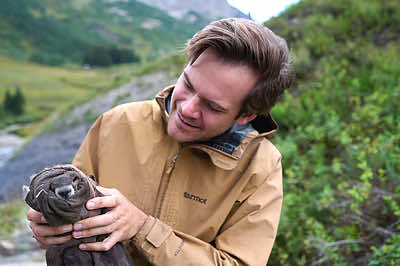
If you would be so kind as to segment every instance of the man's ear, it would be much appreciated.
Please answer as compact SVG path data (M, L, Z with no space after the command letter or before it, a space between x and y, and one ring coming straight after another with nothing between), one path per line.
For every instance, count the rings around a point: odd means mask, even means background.
M235 122L239 125L243 125L250 122L258 116L255 114L243 114L241 115L237 118Z

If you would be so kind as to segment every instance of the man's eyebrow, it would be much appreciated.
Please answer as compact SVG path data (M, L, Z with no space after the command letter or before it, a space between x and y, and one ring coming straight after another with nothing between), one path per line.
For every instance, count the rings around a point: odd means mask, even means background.
M221 112L227 112L227 109L225 108L219 104L211 100L204 98L200 96L201 99L206 102L214 106L214 108L216 108ZM184 70L183 72L184 78L187 84L187 85L190 89L194 89L194 88L186 72Z
M188 86L192 89L193 89L193 85L192 85L188 76L186 72L184 70L183 75L184 73L184 78Z

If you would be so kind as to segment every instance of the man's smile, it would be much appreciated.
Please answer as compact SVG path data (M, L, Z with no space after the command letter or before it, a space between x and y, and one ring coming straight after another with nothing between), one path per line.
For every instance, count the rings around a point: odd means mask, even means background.
M183 115L179 112L179 110L176 111L177 115L177 116L181 125L182 123L185 126L190 128L191 129L198 129L201 127L193 123L188 121L188 119L185 119Z

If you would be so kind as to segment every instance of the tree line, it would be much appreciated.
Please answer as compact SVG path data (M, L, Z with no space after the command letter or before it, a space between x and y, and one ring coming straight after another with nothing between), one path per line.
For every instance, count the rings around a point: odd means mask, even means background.
M116 64L128 63L139 62L140 60L139 56L131 49L118 48L114 46L110 47L102 46L96 46L88 49L84 55L83 59L83 63L95 66L110 66Z

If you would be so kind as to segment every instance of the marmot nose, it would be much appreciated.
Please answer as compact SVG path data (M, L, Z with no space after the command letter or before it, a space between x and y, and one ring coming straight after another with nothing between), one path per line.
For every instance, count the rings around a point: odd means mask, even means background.
M65 186L59 187L55 189L55 193L58 198L63 200L67 200L74 195L74 189L72 185L67 185Z

